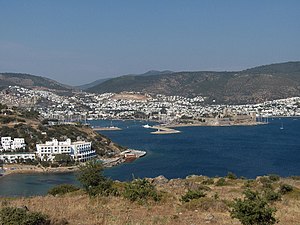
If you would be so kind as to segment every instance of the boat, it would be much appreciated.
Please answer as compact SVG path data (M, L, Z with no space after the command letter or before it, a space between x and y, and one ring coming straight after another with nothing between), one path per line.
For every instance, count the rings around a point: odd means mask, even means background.
M150 128L152 127L148 124L142 126L145 128Z
M281 125L280 129L283 130L284 129L283 124L282 122Z

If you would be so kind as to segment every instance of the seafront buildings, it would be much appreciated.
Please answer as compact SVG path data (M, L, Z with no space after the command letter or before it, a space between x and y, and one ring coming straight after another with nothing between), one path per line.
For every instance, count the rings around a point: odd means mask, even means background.
M33 161L37 160L54 162L55 156L61 154L69 155L74 161L80 162L84 162L96 157L96 151L92 149L91 142L81 141L72 142L69 138L65 141L58 141L56 138L43 144L36 144L36 152L24 152L26 144L23 138L16 138L12 139L11 137L1 137L0 160L5 163L16 163Z
M95 150L92 150L91 143L92 142L79 141L75 142L71 142L70 138L65 141L59 141L56 139L51 140L53 141L47 141L46 143L42 144L36 144L36 153L37 157L43 161L54 161L56 155L61 154L66 154L71 156L74 161L83 162L87 161L97 156Z

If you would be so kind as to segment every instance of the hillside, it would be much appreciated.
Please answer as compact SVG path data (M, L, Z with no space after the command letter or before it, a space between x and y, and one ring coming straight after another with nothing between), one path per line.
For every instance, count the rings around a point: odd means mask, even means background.
M87 84L82 85L78 86L75 87L81 90L85 90L92 87L100 84L110 79L111 78L102 78L104 79L100 79Z
M40 121L38 117L38 113L34 111L29 111L17 109L13 110L3 110L0 103L0 137L9 136L13 138L22 137L24 138L27 145L27 151L34 152L36 143L43 143L52 139L55 138L62 141L69 138L73 141L79 140L90 141L92 142L92 146L96 151L98 155L103 156L111 156L124 150L124 148L114 143L108 138L100 134L89 127L78 124L76 125L60 125L50 126L46 125L46 121Z
M151 201L146 202L131 201L122 196L98 196L90 198L81 190L61 195L51 196L53 195L31 197L13 198L0 198L1 204L0 209L6 206L20 208L26 206L30 212L40 212L49 216L53 225L66 224L88 224L92 225L101 224L119 225L120 224L163 224L176 225L209 224L223 225L242 224L236 219L231 218L230 213L230 205L236 197L243 199L243 192L249 188L257 191L261 193L269 193L268 200L271 207L276 208L275 218L279 220L279 224L292 225L299 224L300 220L300 210L299 206L300 196L299 188L300 184L299 178L281 178L275 181L267 177L261 177L254 180L219 178L210 178L203 176L191 176L184 179L174 179L168 180L163 177L159 177L149 180L161 194L161 200L157 202ZM187 202L181 201L182 196L186 194L189 190L200 191L205 194L200 197L191 196L192 200ZM293 190L280 196L276 195L283 184L292 186ZM127 185L123 182L115 182L114 186L121 190ZM272 224L260 222L254 224Z
M78 86L76 87L82 90L86 90L93 87L101 84L109 80L114 78L103 78L90 83ZM168 71L170 70L161 71L151 70L147 72L142 74L134 74L122 75L125 76L145 76L160 75L173 73L173 71Z
M88 89L87 91L99 93L112 92L132 91L156 94L175 95L190 97L199 95L205 97L207 103L211 103L213 99L217 103L228 103L232 104L251 103L256 103L276 99L300 96L300 62L289 62L285 63L273 64L236 72L215 72L211 71L189 72L177 72L168 74L150 75L141 76L131 75L123 76L111 79Z
M71 89L71 87L60 83L56 81L44 77L27 74L21 73L0 73L0 90L1 90L8 87L9 86L19 86L29 88L42 88L51 89L55 90L66 91Z

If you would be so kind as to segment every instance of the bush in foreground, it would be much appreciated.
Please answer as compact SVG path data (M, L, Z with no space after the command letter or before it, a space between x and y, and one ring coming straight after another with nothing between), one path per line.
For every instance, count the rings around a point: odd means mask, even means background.
M50 220L48 220L48 216L45 215L38 212L30 212L25 209L21 208L11 207L5 207L0 210L0 224L7 225L48 225L50 224Z
M276 174L270 174L268 175L270 180L274 182L279 181L280 180L280 176Z
M280 193L283 195L289 192L293 191L294 188L292 188L294 187L288 184L281 184L280 187Z
M69 184L60 184L62 185L58 185L48 190L48 194L55 196L56 195L61 195L72 192L79 190L79 188L73 185Z
M218 180L215 184L215 186L223 186L227 185L227 183L225 179L223 178L222 178L218 179Z
M113 188L112 184L114 182L107 178L103 175L103 167L101 162L95 160L91 160L84 164L79 167L79 171L77 175L77 177L80 182L85 190L89 195L90 196L103 195L101 196L115 195L117 194L117 190Z
M237 177L234 173L230 172L229 171L226 177L229 179L237 179Z
M199 190L188 190L188 192L184 195L181 197L181 201L184 202L189 202L194 199L198 199L206 196L206 195L203 191Z
M126 184L123 194L123 196L131 201L138 201L142 203L148 201L146 200L151 199L155 201L159 201L161 200L161 196L157 191L154 186L150 182L145 179L136 179L131 182Z
M237 219L244 225L261 225L259 224L267 225L271 225L276 223L277 221L274 216L276 209L269 206L267 200L263 197L260 196L258 192L248 190L244 192L245 196L244 200L240 199L236 199L231 205L232 209L230 212L232 218L236 218Z

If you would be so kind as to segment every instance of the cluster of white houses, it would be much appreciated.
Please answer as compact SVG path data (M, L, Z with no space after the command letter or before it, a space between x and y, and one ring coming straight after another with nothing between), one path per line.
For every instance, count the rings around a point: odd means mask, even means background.
M26 145L25 142L24 138L16 138L12 139L11 137L1 137L1 139L0 152L5 151L14 151L25 150Z
M53 141L48 141L43 144L36 144L36 153L18 152L17 151L23 148L5 148L5 152L0 153L0 160L6 163L16 163L28 160L36 160L38 159L42 161L54 161L55 156L59 154L67 154L71 156L75 161L80 162L84 162L96 157L96 151L92 149L91 142L80 141L72 142L69 138L65 141L59 141L56 139L51 140ZM12 138L9 137L3 138L4 143ZM16 143L23 143L24 147L26 145L24 140ZM18 146L13 144L10 146ZM1 142L2 144L2 137ZM23 139L19 138L17 139ZM4 145L7 146L9 145Z

